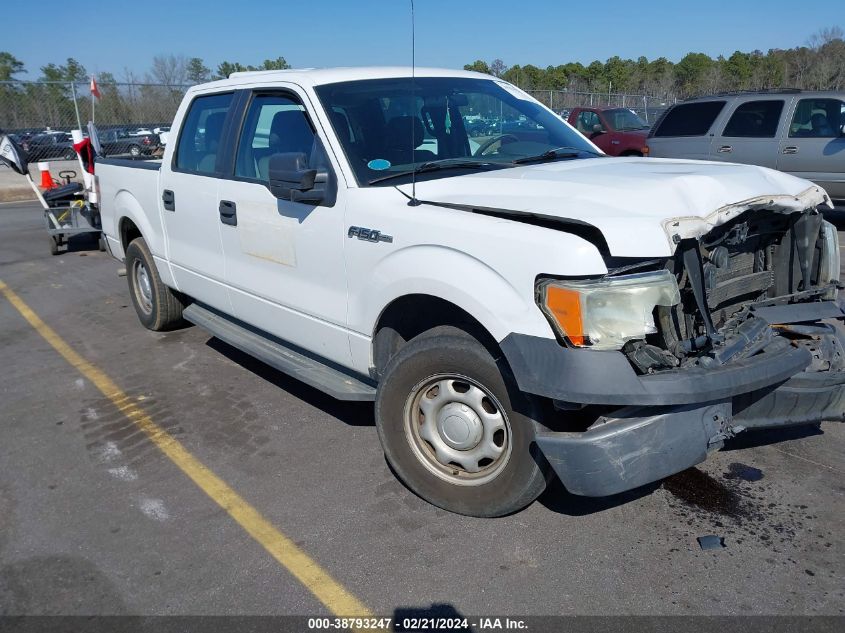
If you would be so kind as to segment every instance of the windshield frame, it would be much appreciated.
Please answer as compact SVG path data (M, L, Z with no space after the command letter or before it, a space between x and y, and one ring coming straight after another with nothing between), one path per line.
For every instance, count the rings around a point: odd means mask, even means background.
M455 177L479 171L522 167L511 160L538 154L537 149L519 154L512 154L505 159L499 154L474 155L480 146L467 128L466 113L461 112L461 127L464 134L457 137L457 142L466 141L470 154L421 159L414 156L411 162L396 163L383 170L376 170L368 164L382 157L359 154L357 164L351 152L355 132L347 114L351 105L337 99L337 91L346 88L352 92L340 93L340 99L348 99L356 92L373 100L383 99L397 94L397 84L407 84L407 93L410 98L412 85L416 98L440 94L437 88L445 88L449 94L476 94L497 100L520 113L520 120L535 123L538 129L545 133L547 141L557 139L564 143L532 142L535 146L548 144L549 150L562 145L584 147L576 156L548 156L544 162L604 156L603 152L553 111L523 91L495 77L451 76L440 76L411 78L411 76L354 80L313 85L317 103L346 160L346 164L358 187L394 186L404 184L414 178L418 181ZM461 159L478 162L478 167L419 170L422 166L430 163ZM391 175L390 167L397 167L395 177L383 178ZM380 83L385 88L384 97L379 94ZM498 122L502 128L508 121L503 119ZM425 143L421 143L415 148L415 154ZM366 167L361 165L361 160L368 160ZM381 124L385 124L391 119L382 119ZM444 86L431 85L442 81ZM371 124L368 129L373 134Z

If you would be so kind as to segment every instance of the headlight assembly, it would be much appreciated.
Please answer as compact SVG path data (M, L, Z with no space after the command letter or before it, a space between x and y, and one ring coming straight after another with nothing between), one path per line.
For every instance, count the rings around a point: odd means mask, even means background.
M837 230L835 226L827 221L823 221L821 229L824 247L824 251L820 262L819 279L819 285L826 285L839 280L841 263L840 258L840 249ZM836 289L832 289L829 296L824 298L831 299L836 299Z
M637 340L657 331L653 317L654 306L671 306L680 303L680 295L676 280L668 270L604 278L596 280L565 280L543 279L538 282L538 300L541 308L557 332L575 346L600 350L619 349L629 340Z

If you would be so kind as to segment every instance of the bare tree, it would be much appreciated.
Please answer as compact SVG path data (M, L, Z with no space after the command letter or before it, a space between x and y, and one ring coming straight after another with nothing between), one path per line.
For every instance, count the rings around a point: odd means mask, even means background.
M187 71L188 63L184 55L161 55L153 57L151 69L149 75L150 83L156 83L171 86L183 85L187 83Z
M497 58L491 62L489 69L491 74L497 77L501 77L507 69L507 67L501 59Z

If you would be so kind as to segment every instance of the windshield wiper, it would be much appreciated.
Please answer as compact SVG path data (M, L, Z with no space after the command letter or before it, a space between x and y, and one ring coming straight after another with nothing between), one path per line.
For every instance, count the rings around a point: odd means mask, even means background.
M475 161L463 159L456 159L448 158L424 163L414 169L389 174L368 181L368 185L376 184L391 179L423 173L445 169L459 168L476 169L487 168L496 166L499 167L505 166L486 161Z
M510 162L513 164L522 164L534 162L538 162L560 158L576 158L582 153L586 153L601 157L606 155L591 150L580 148L565 146L548 150L540 154L518 158Z

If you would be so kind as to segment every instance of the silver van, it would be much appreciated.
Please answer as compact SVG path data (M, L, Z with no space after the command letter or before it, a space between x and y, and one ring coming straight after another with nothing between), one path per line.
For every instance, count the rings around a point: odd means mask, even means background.
M647 143L652 157L685 158L753 164L773 168L811 180L824 187L833 199L845 202L845 92L810 92L797 90L723 94L688 100L670 107L651 129Z

